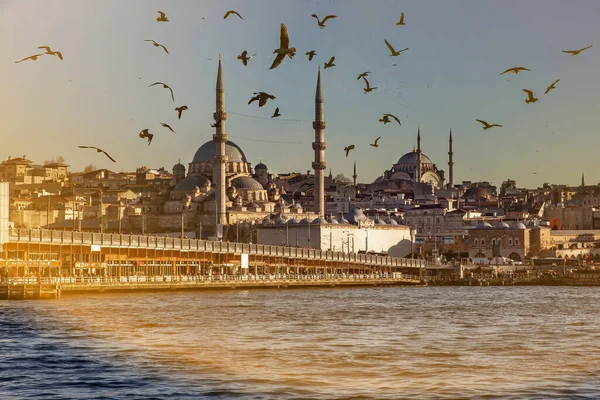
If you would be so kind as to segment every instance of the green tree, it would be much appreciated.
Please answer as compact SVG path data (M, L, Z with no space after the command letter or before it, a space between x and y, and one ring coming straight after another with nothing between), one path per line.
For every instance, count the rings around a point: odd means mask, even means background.
M85 167L83 171L85 173L91 172L96 170L97 169L96 166L90 163L86 166Z
M334 177L334 182L343 185L348 185L352 184L352 180L342 174L339 174Z

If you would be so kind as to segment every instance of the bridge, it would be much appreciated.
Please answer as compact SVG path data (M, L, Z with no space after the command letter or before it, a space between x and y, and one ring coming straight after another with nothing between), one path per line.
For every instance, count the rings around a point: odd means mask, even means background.
M423 260L330 251L323 251L307 248L240 243L143 235L114 234L36 229L10 229L7 243L3 245L0 254L0 271L4 277L49 276L103 276L107 277L148 276L176 276L249 275L291 275L401 273L420 276L426 264Z

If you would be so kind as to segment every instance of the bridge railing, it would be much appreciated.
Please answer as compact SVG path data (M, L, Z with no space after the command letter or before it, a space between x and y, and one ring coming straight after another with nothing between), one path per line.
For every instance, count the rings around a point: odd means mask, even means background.
M124 247L147 248L165 250L181 250L235 254L247 253L255 255L296 258L301 258L311 260L337 261L370 265L421 268L425 267L425 262L421 260L384 256L377 256L366 254L349 253L292 247L201 240L195 239L186 239L158 236L119 234L110 234L68 231L58 231L39 229L18 229L9 229L9 241L36 243L48 243L86 245L98 245Z

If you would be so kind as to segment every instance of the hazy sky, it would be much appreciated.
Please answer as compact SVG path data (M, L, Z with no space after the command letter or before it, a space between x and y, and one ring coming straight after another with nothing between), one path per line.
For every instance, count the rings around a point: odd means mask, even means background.
M423 152L447 172L448 131L452 128L454 138L455 182L489 180L497 184L511 177L520 186L538 186L545 182L577 184L584 170L587 183L599 183L598 150L600 143L596 121L600 110L600 23L600 1L594 0L563 1L553 0L354 1L248 0L230 1L0 0L0 70L3 80L0 99L2 142L0 157L25 155L39 164L61 154L75 171L91 162L100 168L130 171L141 165L171 168L180 159L187 166L199 146L211 139L218 53L222 53L226 92L227 132L254 166L262 159L272 173L311 170L315 87L318 66L335 56L335 67L322 71L326 122L326 161L334 174L352 175L352 162L357 161L360 182L372 182L415 145L417 127L421 127ZM280 22L288 27L291 45L298 49L296 57L269 71L279 40ZM42 44L63 52L64 61L48 56L18 64L14 62L35 53ZM265 91L278 97L263 107L246 104L254 91ZM101 146L119 161L115 165L99 154L76 148L79 144ZM377 90L363 95L364 82L355 78L363 71L371 71L370 82ZM339 16L320 30L311 14ZM402 126L377 122L383 113L393 113L401 119ZM245 68L235 57L244 50L258 54ZM136 134L146 127L156 136L150 147ZM168 83L176 93L174 104L165 88L147 86L157 81ZM533 71L499 76L501 71L518 65ZM390 57L384 38L397 49L411 48L397 57ZM526 105L524 88L533 90L540 102ZM560 51L592 45L596 45L574 57ZM505 126L483 131L476 118ZM143 39L154 39L168 47L168 55ZM178 121L174 107L185 104L190 108ZM157 23L158 9L167 13L170 23ZM357 149L346 158L342 147L354 143ZM544 96L545 87L560 78L555 90ZM222 17L231 8L245 18ZM314 48L318 54L310 63L304 53ZM401 12L405 13L406 26L395 26ZM276 107L280 107L281 119L269 119ZM171 124L177 135L160 126L159 121ZM378 149L369 146L377 136L382 136Z

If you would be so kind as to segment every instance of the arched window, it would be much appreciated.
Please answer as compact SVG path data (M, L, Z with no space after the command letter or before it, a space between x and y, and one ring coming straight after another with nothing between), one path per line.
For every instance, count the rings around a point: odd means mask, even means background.
M491 243L493 247L496 243L496 239L492 239Z
M484 246L485 246L485 239L481 239L481 245Z
M517 247L519 244L519 239L517 238L515 238L514 242Z
M508 245L511 246L513 245L513 240L514 239L510 238L508 240Z
M479 245L479 240L478 239L474 239L474 243L476 247L477 246Z

